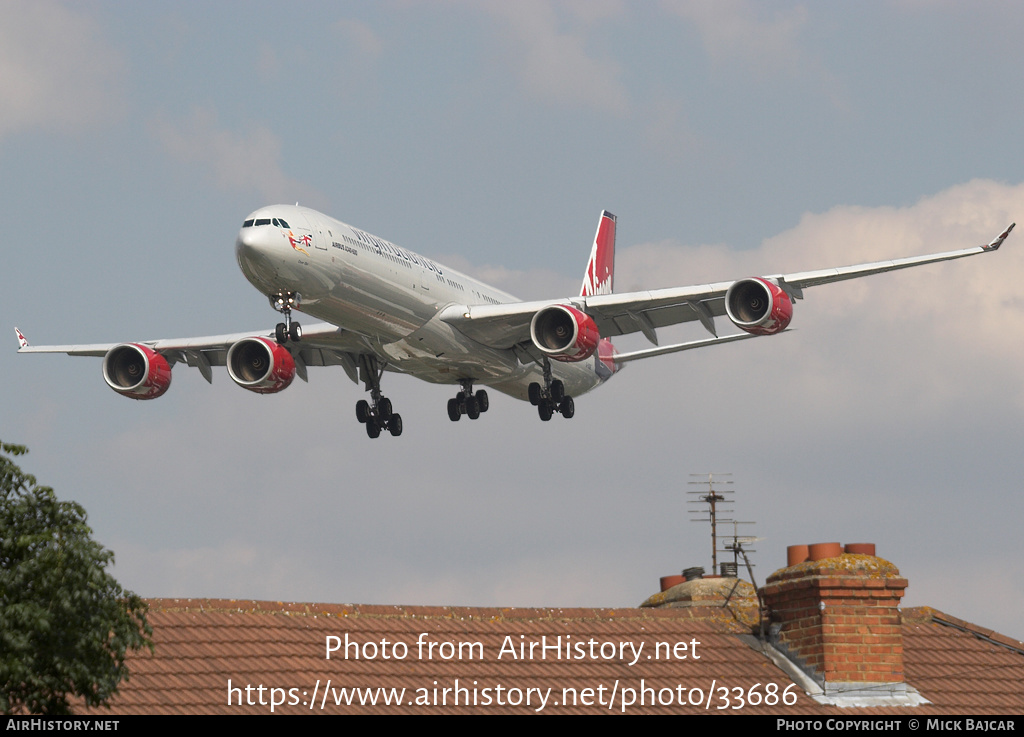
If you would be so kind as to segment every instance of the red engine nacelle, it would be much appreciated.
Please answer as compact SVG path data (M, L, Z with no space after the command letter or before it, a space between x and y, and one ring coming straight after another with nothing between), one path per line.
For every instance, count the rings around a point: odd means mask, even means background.
M748 278L734 282L726 292L725 301L727 315L733 323L746 332L758 335L773 335L785 329L792 319L793 305L788 295L776 284L761 278Z
M570 306L564 305L552 305L537 312L531 322L531 337L535 345L543 352L553 359L565 362L576 362L585 360L591 356L597 348L600 338L598 329L591 317Z
M121 344L109 350L103 360L103 375L106 382L113 390L125 396L135 399L152 399L160 396L166 392L171 382L171 368L166 358L147 347L139 344Z
M295 364L291 353L280 344L262 337L251 337L236 342L228 350L226 360L229 375L236 384L248 390L263 394L275 393L289 387L295 375Z

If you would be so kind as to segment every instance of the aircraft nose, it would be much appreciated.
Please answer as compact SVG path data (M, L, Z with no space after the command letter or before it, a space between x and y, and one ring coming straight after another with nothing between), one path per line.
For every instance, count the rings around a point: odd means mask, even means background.
M261 260L272 256L277 249L279 238L276 229L265 227L247 227L240 231L236 240L236 253L240 261L244 259L249 260Z
M240 230L236 241L245 246L250 246L254 244L256 240L255 235L255 229L251 227L245 227Z
M280 262L281 251L280 237L276 228L266 227L251 227L245 227L240 231L236 240L236 257L240 267L250 280L262 282L276 278L276 265Z

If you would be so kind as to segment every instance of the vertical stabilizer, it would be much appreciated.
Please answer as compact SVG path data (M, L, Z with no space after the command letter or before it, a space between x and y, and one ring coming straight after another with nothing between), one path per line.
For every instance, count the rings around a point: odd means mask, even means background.
M592 250L581 289L581 296L592 296L612 293L613 289L614 255L615 248L616 216L605 210L601 215Z

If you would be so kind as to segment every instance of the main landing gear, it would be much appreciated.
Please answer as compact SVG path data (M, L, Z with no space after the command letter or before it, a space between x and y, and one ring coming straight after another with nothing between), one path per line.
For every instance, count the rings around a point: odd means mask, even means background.
M289 339L293 342L300 342L302 335L302 331L300 323L291 321L291 309L298 306L301 300L301 295L296 292L281 292L268 296L272 308L284 315L284 322L277 324L275 333L276 341L283 346Z
M473 420L478 419L480 415L489 409L489 400L486 390L481 389L474 393L472 387L472 379L461 379L462 390L453 398L448 400L447 409L449 419L454 422L460 420L463 413Z
M530 403L538 408L538 413L541 420L546 422L550 420L556 411L568 420L574 416L574 401L572 397L566 394L563 382L557 379L553 379L549 360L545 359L543 364L544 378L544 386L537 382L532 382L527 389Z
M379 437L385 428L393 436L397 437L402 434L403 426L401 416L393 411L391 400L381 394L380 381L384 368L374 356L361 356L359 366L366 389L371 392L371 402L364 400L359 400L356 405L356 416L358 421L366 426L367 435L372 439Z

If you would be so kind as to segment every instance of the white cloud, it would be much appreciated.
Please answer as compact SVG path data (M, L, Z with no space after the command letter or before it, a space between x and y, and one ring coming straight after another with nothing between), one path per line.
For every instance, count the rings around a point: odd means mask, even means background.
M341 19L334 24L345 40L344 46L355 52L357 56L365 56L378 57L382 51L383 43L377 34L366 24L360 21L352 19Z
M761 5L745 0L664 0L663 5L670 12L696 25L709 55L719 61L741 59L754 68L763 71L774 71L780 69L791 71L798 69L803 60L798 44L798 38L807 20L807 10L800 6L784 10L772 5Z
M284 173L281 166L281 145L279 139L265 126L252 126L242 134L222 128L215 112L208 108L196 108L188 119L176 123L161 117L154 124L155 135L170 155L180 161L201 165L209 170L218 186L226 190L255 191L267 202L286 202L299 200L313 206L321 206L326 198L312 189Z
M794 308L793 335L773 338L795 386L813 387L806 410L813 415L821 412L815 401L840 402L876 391L918 396L900 399L931 407L948 406L962 391L962 382L983 376L994 392L1016 387L1010 398L1024 408L1024 388L1011 378L1024 358L1024 345L1008 336L1024 335L1024 300L1019 297L1019 276L1024 255L1021 235L1015 232L999 253L809 289ZM823 214L806 214L795 228L765 240L757 250L737 251L721 246L679 246L670 242L640 245L620 251L618 282L623 290L719 281L762 274L811 270L963 248L987 242L1024 210L1024 185L1011 186L986 180L977 180L948 189L906 208L836 207ZM856 399L851 399L850 411L857 412Z
M521 83L527 92L541 99L558 104L589 107L618 115L625 114L629 100L622 78L622 66L605 54L592 54L588 48L586 30L582 28L564 29L566 23L552 5L544 0L521 0L515 3L493 2L483 6L508 27L512 61L518 68ZM611 4L598 4L585 14L578 6L569 6L579 11L571 13L578 24L605 19L619 12L619 6Z
M619 0L562 0L560 6L564 8L580 21L588 24L607 20L622 15L625 5Z
M514 269L499 265L475 265L463 256L455 254L438 256L438 260L448 266L501 289L512 295L524 300L552 298L553 294L562 297L579 294L580 284L552 270L541 268L534 268L526 270ZM582 280L582 265L579 279Z
M670 157L674 159L684 159L699 150L701 139L690 127L683 102L679 99L663 96L654 99L644 105L643 115L638 116L643 125L644 137L648 147L657 152L661 156Z
M265 84L269 83L274 84L278 83L282 73L282 63L276 47L264 39L257 45L258 55L255 68L259 79Z
M0 25L0 136L37 126L62 130L76 130L119 114L123 105L120 86L124 60L104 40L94 20L64 6L43 0L24 2L16 1L4 3L3 21Z

